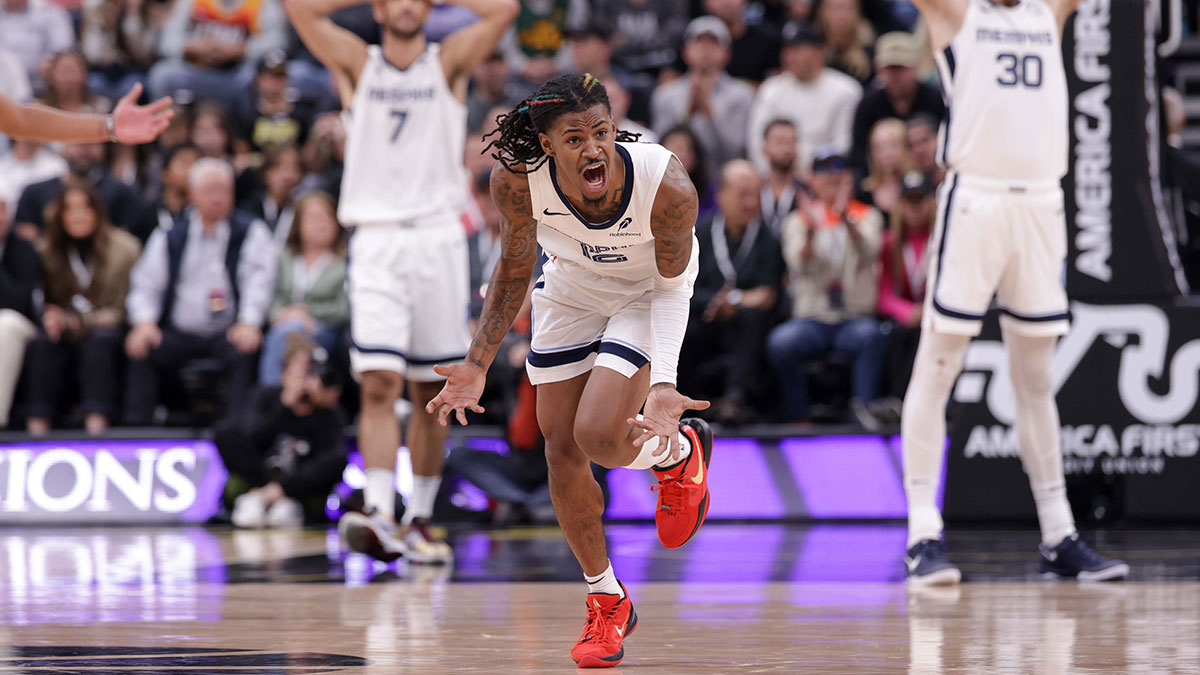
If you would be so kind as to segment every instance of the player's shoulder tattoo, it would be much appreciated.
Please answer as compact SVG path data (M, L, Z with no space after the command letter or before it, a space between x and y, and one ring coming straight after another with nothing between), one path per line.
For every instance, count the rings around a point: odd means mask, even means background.
M666 276L676 276L685 270L691 255L692 234L698 213L698 198L696 189L690 177L677 158L671 157L660 184L653 209L652 230L656 242L655 249L659 268Z
M527 175L512 172L498 164L492 171L490 182L490 189L493 200L501 216L501 235L503 256L515 259L522 259L536 253L537 235L536 221L532 212L532 198Z

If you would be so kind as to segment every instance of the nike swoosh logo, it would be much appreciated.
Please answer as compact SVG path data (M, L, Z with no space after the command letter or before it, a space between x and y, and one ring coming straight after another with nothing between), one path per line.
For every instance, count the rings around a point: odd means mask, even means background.
M619 636L623 637L623 629L619 628L620 627L615 627L615 629L617 632Z
M543 214L547 216L569 216L569 213L561 213L551 212L547 209L543 209Z
M919 556L915 558L910 558L906 559L906 563L909 571L911 572L915 572L921 561L921 557Z
M699 461L699 468L696 475L691 480L698 485L702 484L704 480L705 466L702 455L696 457ZM702 452L702 449L693 447L693 453L697 453Z

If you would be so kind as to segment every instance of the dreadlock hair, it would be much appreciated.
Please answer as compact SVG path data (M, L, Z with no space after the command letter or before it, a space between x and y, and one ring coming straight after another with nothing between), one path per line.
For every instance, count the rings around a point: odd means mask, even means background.
M509 113L497 117L498 128L484 136L485 140L494 135L499 135L484 148L484 152L492 148L496 150L491 156L511 172L525 174L535 172L547 159L538 137L539 133L546 132L561 115L584 111L596 105L602 105L611 113L607 91L597 78L588 73L560 75L546 82L531 96L523 101ZM616 130L616 140L620 142L636 142L640 134Z

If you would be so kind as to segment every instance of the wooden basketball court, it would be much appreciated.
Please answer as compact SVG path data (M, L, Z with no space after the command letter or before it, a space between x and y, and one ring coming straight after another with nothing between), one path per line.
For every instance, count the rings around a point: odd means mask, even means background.
M197 528L83 530L16 528L0 531L0 673L564 673L575 669L567 654L582 627L584 588L556 529L456 533L455 569L390 566L343 554L328 531L238 532ZM1200 672L1200 584L1195 581L1197 538L1192 532L1122 533L1100 542L1133 564L1136 580L1123 584L1085 585L1034 580L1027 547L1032 533L960 533L950 553L973 581L955 589L908 591L899 581L901 551L883 549L903 529L892 526L812 528L713 524L700 533L695 554L646 546L654 528L638 525L609 528L614 565L627 582L641 620L617 672L678 673L1039 673ZM506 565L514 581L494 580Z

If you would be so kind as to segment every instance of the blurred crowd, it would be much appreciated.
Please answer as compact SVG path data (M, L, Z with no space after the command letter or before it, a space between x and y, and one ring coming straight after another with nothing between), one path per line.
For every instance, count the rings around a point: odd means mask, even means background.
M159 142L145 147L0 142L0 232L4 241L0 292L0 423L37 434L68 426L99 434L111 425L210 424L254 411L255 388L280 388L291 337L301 336L328 358L340 392L354 386L346 371L348 306L344 290L346 234L335 219L346 134L330 77L300 43L276 0L0 0L0 86L6 95L74 111L104 112L135 83L144 83L147 97L173 96L178 114ZM715 402L711 415L726 426L762 422L852 422L871 429L896 420L919 330L928 238L935 216L937 130L945 110L916 11L908 0L525 0L509 36L475 71L468 96L470 200L461 220L470 234L476 316L499 251L499 215L489 199L486 177L495 160L481 150L497 118L558 72L592 72L607 86L619 126L674 150L701 192L701 271L680 369L682 388ZM526 438L537 438L522 368L529 321L519 320L489 390L491 420ZM469 12L449 4L435 6L426 31L435 40L473 20ZM335 12L334 21L372 42L380 40L369 4ZM344 391L339 398L318 397L353 414L356 396Z

